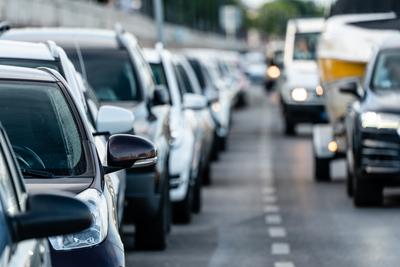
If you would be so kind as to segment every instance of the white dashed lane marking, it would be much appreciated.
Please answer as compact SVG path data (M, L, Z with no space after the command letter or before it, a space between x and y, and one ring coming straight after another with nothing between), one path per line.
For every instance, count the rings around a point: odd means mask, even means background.
M263 201L266 203L276 203L277 201L277 197L273 195L267 195L263 197Z
M276 191L274 187L265 187L262 189L262 193L266 195L270 195L275 194Z
M274 255L285 255L290 254L290 248L289 244L285 243L273 243L271 247L271 254Z
M267 213L275 213L280 211L280 208L276 205L265 205L264 208L264 212Z
M269 227L268 230L269 234L271 238L281 238L286 237L287 234L285 228L281 227Z
M295 267L295 266L293 262L275 262L274 267Z
M272 215L267 215L265 216L265 220L266 224L280 224L282 223L282 219L280 215L274 214L270 214Z

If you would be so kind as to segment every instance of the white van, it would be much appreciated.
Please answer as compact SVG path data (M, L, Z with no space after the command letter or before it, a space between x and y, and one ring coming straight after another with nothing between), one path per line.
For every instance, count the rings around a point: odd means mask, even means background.
M279 87L283 114L285 121L285 134L290 135L295 134L295 126L299 123L318 123L326 121L326 116L323 98L324 90L319 84L316 56L316 52L318 41L324 25L324 19L320 18L310 18L306 19L295 19L288 22L285 42L284 57L284 72Z

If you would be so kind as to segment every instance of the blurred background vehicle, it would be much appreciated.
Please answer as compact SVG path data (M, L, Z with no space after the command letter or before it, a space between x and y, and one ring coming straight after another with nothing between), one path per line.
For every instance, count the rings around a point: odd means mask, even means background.
M284 70L284 41L278 41L276 40L268 42L267 47L267 63L268 67L266 73L267 76L265 84L265 88L268 93L275 89L277 83L280 78Z
M400 125L400 34L384 39L376 49L367 67L364 79L360 82L353 81L341 87L341 92L353 95L357 98L347 113L345 122L348 146L347 161L348 170L347 185L347 193L353 197L355 206L377 206L383 204L383 191L384 187L400 185L399 176L398 159L399 139L398 130Z
M258 84L264 84L266 80L266 70L267 72L266 56L261 52L253 51L255 52L248 52L242 55L242 60L241 58L243 68L245 73L252 82Z
M51 236L72 234L89 228L92 223L92 216L88 206L81 201L73 198L73 195L61 194L34 194L28 195L24 183L15 155L2 125L0 123L0 225L2 226L0 230L0 261L3 267L17 267L30 266L47 267L52 266L50 255L50 249L47 240L43 239ZM21 69L9 68L0 67L0 80L6 79L15 78L16 74L25 74Z
M138 170L128 170L125 196L127 205L125 209L124 218L126 222L135 224L135 242L138 247L164 249L166 245L166 237L169 230L170 216L168 173L169 143L170 136L168 123L169 106L168 93L162 88L156 88L150 68L143 58L136 39L130 34L119 28L114 31L108 30L86 30L50 28L46 29L30 29L12 30L5 33L4 38L27 41L37 41L52 40L65 49L67 55L93 88L99 100L101 105L117 105L131 110L135 118L133 126L135 134L145 137L154 143L158 151L158 165Z
M173 217L176 222L187 223L191 221L192 210L199 211L199 206L201 195L200 193L201 185L198 180L200 171L201 138L197 135L197 130L200 126L196 118L190 108L195 108L188 103L181 90L176 67L173 62L173 55L168 51L159 46L154 49L144 49L144 55L151 67L158 86L167 88L170 98L171 107L169 120L172 139L170 143L171 147L169 165L170 197L172 204Z
M285 126L285 134L294 136L297 123L316 123L326 121L326 117L323 99L324 97L324 89L319 83L317 65L317 46L320 34L323 28L324 22L322 18L310 18L306 19L300 19L290 20L287 25L284 55L284 71L279 85L278 85Z
M366 65L369 61L372 55L373 47L385 37L394 33L390 25L396 21L394 13L385 13L383 14L366 14L336 15L332 16L328 19L318 47L318 56L321 84L324 89L326 102L326 110L328 114L329 121L329 125L315 125L313 132L313 137L314 165L315 179L319 181L329 181L331 177L330 164L333 159L342 158L346 155L347 148L346 141L346 129L344 124L344 120L349 106L354 100L354 96L343 94L340 90L341 85L346 83L349 79L356 79L360 80L365 75ZM378 26L379 30L375 30Z

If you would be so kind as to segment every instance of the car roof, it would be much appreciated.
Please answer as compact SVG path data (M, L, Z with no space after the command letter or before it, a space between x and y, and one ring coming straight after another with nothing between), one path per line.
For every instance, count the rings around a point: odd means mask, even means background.
M21 42L4 40L0 40L0 58L13 58L30 59L51 60L55 60L50 50L46 44L42 43Z
M379 50L392 49L399 49L400 47L400 34L396 34L398 33L394 34L393 34L388 37L383 39L380 43L378 47Z
M12 29L6 32L2 36L2 38L7 39L23 41L44 41L51 40L63 47L75 47L76 43L78 43L80 47L84 48L88 47L93 48L119 48L119 44L117 38L117 33L112 30L92 29L88 28L84 29L74 28L25 28L21 29Z
M57 82L58 80L51 74L45 71L39 69L20 67L1 65L0 66L0 80L16 80L27 81L50 82Z
M144 48L143 51L144 58L150 63L160 63L161 61L161 51L158 50L153 48Z

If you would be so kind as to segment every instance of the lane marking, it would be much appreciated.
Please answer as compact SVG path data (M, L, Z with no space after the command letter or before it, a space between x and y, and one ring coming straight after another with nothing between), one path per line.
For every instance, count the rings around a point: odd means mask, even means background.
M285 228L283 227L269 227L268 230L269 234L271 238L281 238L286 237L287 233Z
M274 265L274 267L295 267L294 263L292 262L275 262Z
M271 215L267 215L265 216L265 220L266 224L280 224L282 223L282 219L280 215L276 215L275 214Z
M276 203L277 201L277 197L273 195L267 195L263 197L263 201L266 203Z
M267 205L265 206L264 207L264 212L267 213L274 213L279 212L280 209L279 208L277 205Z
M276 189L273 187L265 187L262 189L262 193L266 195L271 195L276 193Z
M271 247L271 254L276 255L285 255L290 254L290 247L288 243L273 243Z

